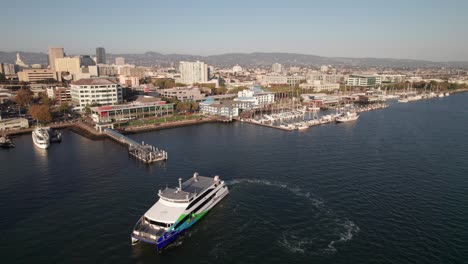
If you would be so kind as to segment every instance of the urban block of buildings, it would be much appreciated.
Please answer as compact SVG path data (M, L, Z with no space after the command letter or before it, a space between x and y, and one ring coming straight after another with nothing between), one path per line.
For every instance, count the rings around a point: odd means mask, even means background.
M71 87L71 91L72 101L76 108L74 109L81 111L87 106L90 106L94 104L107 105L114 105L122 103L123 100L122 89L119 83L116 82L107 78L91 78L89 79L81 79L77 81L72 82Z

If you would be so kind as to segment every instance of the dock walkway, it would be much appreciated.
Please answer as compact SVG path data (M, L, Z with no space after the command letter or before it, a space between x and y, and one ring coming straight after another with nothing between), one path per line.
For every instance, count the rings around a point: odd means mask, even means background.
M106 128L108 129L104 129L104 133L108 135L111 138L119 142L128 146L128 150L129 154L142 161L146 163L150 163L167 160L168 156L167 152L163 150L154 147L143 142L139 143L134 140L127 137L111 129Z

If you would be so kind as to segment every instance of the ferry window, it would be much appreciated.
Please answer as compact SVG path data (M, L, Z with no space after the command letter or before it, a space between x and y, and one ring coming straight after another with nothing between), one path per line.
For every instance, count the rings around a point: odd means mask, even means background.
M211 188L206 191L200 196L195 199L195 201L194 201L189 205L187 209L189 209L194 205L197 203L212 191L215 188Z

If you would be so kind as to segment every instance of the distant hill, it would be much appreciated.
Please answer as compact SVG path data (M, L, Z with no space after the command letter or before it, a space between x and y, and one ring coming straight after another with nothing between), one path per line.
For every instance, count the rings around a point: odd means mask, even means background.
M253 53L231 53L218 55L204 56L177 54L163 54L155 52L148 52L140 54L107 54L107 60L112 63L116 57L124 57L127 63L145 66L159 65L166 66L177 66L179 62L184 60L191 61L199 60L215 66L228 67L238 64L242 66L264 66L268 67L277 62L286 66L325 65L367 67L396 67L419 68L444 67L452 67L468 69L468 62L435 62L420 60L381 58L355 58L333 57L325 57L313 55L290 53L263 53L259 52ZM24 52L20 52L21 57L26 64L33 64L37 63L47 65L47 54L43 53ZM0 52L0 62L14 63L16 58L16 52Z

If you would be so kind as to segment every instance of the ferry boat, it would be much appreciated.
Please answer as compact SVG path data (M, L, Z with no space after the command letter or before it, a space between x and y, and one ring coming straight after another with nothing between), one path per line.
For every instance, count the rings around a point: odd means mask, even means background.
M199 173L194 173L193 177L182 183L182 179L179 177L179 186L176 188L167 188L158 192L159 199L138 221L135 226L131 235L131 241L133 246L141 241L156 245L157 250L160 251L173 242L194 224L202 218L205 214L225 197L229 192L227 187L224 182L220 180L219 176L212 177L199 176Z
M43 127L38 127L33 130L32 135L33 141L35 145L39 148L43 149L47 149L50 145L50 141L49 128Z
M356 120L360 117L359 116L355 111L349 111L347 112L342 114L336 118L336 122L347 122Z

